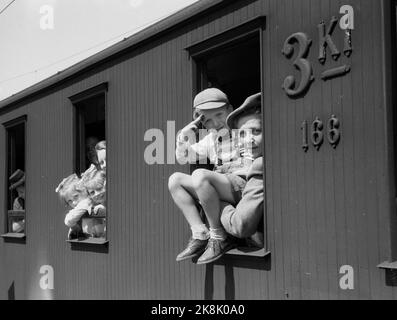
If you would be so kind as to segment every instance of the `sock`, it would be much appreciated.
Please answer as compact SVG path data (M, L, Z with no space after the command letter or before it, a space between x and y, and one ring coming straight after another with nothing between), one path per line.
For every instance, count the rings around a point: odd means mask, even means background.
M208 240L209 238L209 233L210 233L206 225L204 224L200 224L202 225L197 225L191 226L192 234L193 239L204 240Z
M223 241L224 240L227 238L227 234L225 230L222 228L214 229L210 228L210 238Z

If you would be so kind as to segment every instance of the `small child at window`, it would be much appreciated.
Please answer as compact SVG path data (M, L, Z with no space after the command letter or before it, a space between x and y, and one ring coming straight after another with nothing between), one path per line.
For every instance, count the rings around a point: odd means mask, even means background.
M10 191L16 190L18 196L14 199L12 210L15 211L25 211L25 173L21 170L17 169L9 178L10 188L9 186ZM25 219L21 219L17 220L15 219L12 223L12 233L20 233L24 232L25 226Z
M70 227L68 237L69 240L77 238L82 231L80 223L81 217L91 211L92 205L92 200L88 197L88 193L86 189L82 186L80 178L76 174L72 174L63 180L59 185L55 191L59 194L60 199L64 201L72 209L66 214L64 222L66 226Z
M105 198L103 194L104 192L105 173L95 169L85 173L81 180L75 173L63 180L56 190L60 197L68 206L72 208L65 216L65 225L70 228L68 236L68 239L77 238L79 233L83 232L86 235L94 237L100 237L104 236L105 229L104 226L104 219L89 219L93 222L88 222L83 217L88 214L103 215L106 213L103 203Z
M9 186L10 191L11 191L15 190L16 191L18 195L15 199L13 203L13 209L14 211L18 211L25 210L25 175L23 171L18 169L9 177L10 188Z
M95 169L82 176L81 183L84 188L86 188L88 195L91 200L92 209L90 215L99 217L97 218L90 218L82 217L82 228L84 233L89 235L93 237L105 237L106 227L105 217L106 215L106 175L104 171Z

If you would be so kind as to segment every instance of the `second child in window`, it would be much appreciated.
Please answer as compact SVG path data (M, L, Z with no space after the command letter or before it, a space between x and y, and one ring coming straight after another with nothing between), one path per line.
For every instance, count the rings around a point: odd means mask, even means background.
M92 237L105 237L106 227L105 219L106 213L106 175L104 171L95 169L82 176L81 182L82 186L86 189L89 196L91 200L91 205L92 207L89 213L92 217L82 217L82 228L84 233Z
M10 188L9 186L10 191L16 191L18 196L14 199L12 210L15 211L25 211L25 173L21 170L17 169L9 178ZM25 219L21 219L19 220L14 220L12 223L12 233L20 233L24 231L25 227Z
M66 215L64 221L66 226L70 227L68 237L69 240L78 238L82 232L81 221L81 217L85 214L90 211L92 206L92 202L88 195L87 191L81 184L81 180L76 174L72 174L61 182L55 191L57 192L61 200L65 202L71 209Z
M16 211L20 211L25 210L25 175L23 171L18 169L9 177L9 181L10 185L9 189L12 191L14 190L16 191L18 195L15 199L13 203L13 210Z
M63 180L56 190L60 197L71 209L66 215L64 221L66 226L70 228L68 236L68 239L73 239L78 238L83 232L86 236L101 237L105 235L104 219L92 219L92 222L87 222L83 223L83 216L92 214L100 216L104 215L106 211L104 205L100 203L105 201L102 193L104 193L105 176L104 172L95 169L85 173L81 180L75 173Z

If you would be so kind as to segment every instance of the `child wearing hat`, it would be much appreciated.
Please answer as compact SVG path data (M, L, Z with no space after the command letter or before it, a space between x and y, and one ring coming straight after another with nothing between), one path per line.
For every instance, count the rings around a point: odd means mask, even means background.
M242 197L237 206L225 203L222 210L221 217L221 222L225 230L230 234L238 238L247 240L247 243L259 247L263 247L263 230L261 230L260 223L263 218L263 203L264 199L263 180L263 159L261 147L262 143L262 132L260 103L261 97L260 93L248 98L242 106L229 115L227 121L229 128L239 130L240 134L244 135L244 131L248 129L251 133L253 152L255 159L248 171L246 185L242 193ZM258 150L254 149L258 146Z
M215 166L214 171L199 169L189 175L178 173L173 174L169 180L169 190L176 204L184 215L192 230L192 236L186 248L177 257L177 262L199 256L212 248L216 248L216 252L202 256L197 263L201 264L208 263L220 258L223 254L237 245L234 239L227 235L221 224L219 214L221 201L237 204L240 198L241 192L245 185L245 175L247 171L247 164L239 154L239 150L235 145L226 121L233 109L224 93L217 89L206 89L194 98L194 110L198 115L197 119L183 129L177 139L177 148L176 153L178 161L183 160L190 163L196 163L196 161L209 158ZM188 135L193 136L192 131L197 130L200 121L205 128L214 130L197 143L191 144L189 139L185 139ZM201 205L208 220L210 229L205 225L197 207L197 202ZM240 175L232 173L240 170Z
M18 169L9 177L9 181L10 185L9 190L11 191L15 190L18 196L15 199L13 203L13 211L25 211L25 175L22 170ZM21 220L12 222L12 232L17 233L23 232L25 227L25 219Z

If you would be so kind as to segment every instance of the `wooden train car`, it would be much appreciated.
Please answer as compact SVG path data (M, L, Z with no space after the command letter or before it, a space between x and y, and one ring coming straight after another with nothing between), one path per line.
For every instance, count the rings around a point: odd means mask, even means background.
M202 0L158 23L42 82L0 102L0 225L0 299L396 299L397 242L395 105L396 3L388 0ZM191 262L177 263L175 257L190 236L187 225L171 198L167 186L170 175L177 171L189 172L191 168L176 164L173 146L174 132L192 119L192 97L206 87L220 87L228 94L232 104L237 107L251 94L262 92L263 123L265 136L264 187L264 213L265 247L259 251L235 250L214 264L199 266ZM86 168L85 148L86 140L92 134L107 141L107 237L98 241L67 241L67 229L63 223L65 210L54 191L63 177ZM25 211L13 211L10 204L15 198L9 191L9 175L16 169L24 170L26 178ZM164 155L154 154L155 162L146 161L145 154L154 141L153 132L163 132ZM25 225L24 232L15 232L13 222L23 221Z

